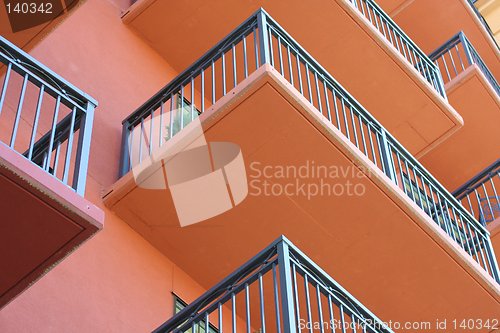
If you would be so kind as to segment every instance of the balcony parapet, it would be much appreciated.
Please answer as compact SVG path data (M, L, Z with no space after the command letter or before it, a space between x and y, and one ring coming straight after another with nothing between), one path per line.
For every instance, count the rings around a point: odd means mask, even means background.
M22 50L0 36L0 61L5 65L1 70L3 74L3 82L1 86L0 99L0 126L2 130L0 140L51 175L70 187L82 197L85 192L90 144L94 113L97 101L67 81Z
M121 166L119 171L122 176L159 148L193 119L215 104L252 73L264 65L270 65L303 96L363 154L397 186L427 215L455 242L495 280L500 281L498 267L488 233L485 227L474 218L388 131L276 22L261 8L219 43L152 97L123 121ZM147 146L134 136L151 138ZM182 116L175 115L176 108L182 110ZM159 121L160 125L154 125L154 121Z
M230 322L235 332L238 320L243 330L246 326L246 332L261 331L300 332L300 327L312 327L326 324L328 329L337 329L377 333L389 333L393 331L338 283L288 240L283 235L270 245L159 327L152 332L159 333L183 333L197 327L209 332L212 321L218 327L220 332L231 329Z

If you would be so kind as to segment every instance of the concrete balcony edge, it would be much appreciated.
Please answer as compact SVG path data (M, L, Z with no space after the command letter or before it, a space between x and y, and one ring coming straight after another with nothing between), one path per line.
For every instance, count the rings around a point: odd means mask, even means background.
M249 95L265 83L269 83L283 95L293 96L293 102L301 106L296 109L309 110L302 113L304 117L314 124L327 140L332 141L332 137L337 137L336 143L346 156L353 161L355 165L372 171L367 176L378 187L426 234L463 269L464 273L469 275L487 292L495 299L500 302L500 287L491 276L462 249L428 216L412 201L408 198L404 192L387 178L387 176L366 157L336 128L323 117L306 98L299 94L292 94L286 93L295 88L280 75L278 71L269 65L264 65L228 93L200 116L205 130L215 125L225 114L242 100L244 95ZM129 172L104 192L103 198L105 205L111 209L118 202L137 186L131 171Z

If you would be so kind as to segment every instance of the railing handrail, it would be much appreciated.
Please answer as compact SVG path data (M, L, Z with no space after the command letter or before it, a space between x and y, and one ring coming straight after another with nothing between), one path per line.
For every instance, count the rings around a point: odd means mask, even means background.
M377 9L378 13L384 17L391 25L393 29L397 31L413 48L426 62L429 65L435 70L438 70L437 66L433 63L427 54L421 50L418 46L394 21L374 0L364 0L369 2ZM349 0L352 1L357 1L355 0Z
M217 303L220 296L229 291L233 290L234 284L244 280L250 274L258 268L269 264L273 262L279 262L281 254L278 247L286 244L287 253L292 255L296 258L289 258L290 261L299 258L301 265L305 267L317 276L321 278L322 283L333 291L356 310L359 315L365 319L370 319L378 322L379 325L384 323L368 309L314 262L283 235L281 235L267 247L208 290L195 300L153 331L155 333L161 333L174 332L178 328L181 332L184 326L189 327L190 323L186 321L195 319L200 316L199 312L214 302ZM392 333L393 331L387 327L379 327L380 332Z
M297 64L303 63L307 71L313 72L316 79L316 89L318 89L318 78L324 83L324 87L330 89L341 98L343 106L345 100L346 105L351 108L351 117L358 117L363 119L372 131L377 133L377 142L380 138L380 165L373 161L389 178L392 182L398 185L398 177L396 173L396 163L392 156L394 152L413 168L413 173L418 172L422 186L421 190L425 191L426 185L433 196L437 196L435 201L432 197L433 205L432 209L425 210L413 195L409 195L403 187L405 195L423 209L426 215L440 225L440 216L445 220L447 213L451 216L456 214L454 222L458 228L459 220L467 225L468 233L481 234L481 242L485 242L493 276L496 280L500 280L496 263L489 241L489 233L484 225L477 221L471 213L430 173L421 164L394 136L388 132L376 118L372 115L345 89L297 42L270 16L261 8L242 24L252 26L254 32L258 27L259 47L255 52L260 54L261 61L256 61L257 67L268 63L274 67L274 61L272 39L274 35L278 39L278 43L283 42L291 53L296 57ZM220 50L215 47L200 60L181 74L140 108L133 113L133 118L127 118L124 123L121 169L122 174L130 170L127 166L130 161L126 160L130 125L143 117L153 115L154 109L152 105L159 107L165 97L166 92L174 93L170 89L178 89L174 92L182 91L182 80L194 80L193 74L211 59L208 55L214 57L220 55ZM451 230L447 227L446 231L449 237L459 242ZM234 32L228 35L230 40L242 38ZM217 47L228 45L227 41L223 40L217 44ZM311 87L308 87L309 99L311 103ZM283 76L283 64L280 63L280 72ZM300 93L307 98L302 91L302 83L301 84ZM349 139L349 133L341 133ZM247 31L242 29L241 24L237 31ZM321 113L321 103L318 109ZM405 173L400 167L400 173ZM361 150L357 143L356 147ZM451 212L446 212L449 208Z
M452 195L459 200L474 190L476 184L480 185L484 179L489 177L494 170L500 167L500 159L498 159L487 167L481 171L469 180L454 191L453 191Z
M485 28L494 44L496 45L497 49L500 49L500 48L487 21L486 20L480 12L474 5L477 1L478 0L467 0L468 3L477 17L481 22Z
M43 80L44 85L48 86L62 95L73 100L76 98L79 105L85 109L85 103L91 103L94 108L98 106L98 102L92 97L75 86L27 53L0 35L0 51L3 51L9 55L11 61L15 63L25 71L33 73L37 78ZM32 72L36 70L36 74Z
M386 130L380 122L360 103L344 88L337 82L329 72L325 69L297 42L271 17L263 10L262 10L267 16L267 20L280 29L280 33L282 34L294 44L297 49L300 49L301 57L306 59L323 73L320 74L339 90L338 91L342 93L343 97L353 103L363 114L367 118L381 131L385 131L388 139L415 165L419 167L422 172L442 193L455 207L472 220L475 226L484 232L488 233L487 229L473 217L443 185L425 169L417 159L402 145L399 142L390 132Z
M263 9L261 8L247 19L212 47L197 60L189 66L150 98L122 121L122 124L133 124L135 120L140 119L143 115L156 107L158 107L164 97L166 97L171 94L172 89L182 84L194 74L199 71L209 63L215 56L223 51L226 47L231 46L229 42L242 35L240 34L250 28L256 23L257 15Z
M482 59L477 51L462 30L455 35L434 51L428 56L433 60L431 61L436 61L442 56L443 56L455 46L463 43L463 47L466 57L466 58L470 65L476 64L497 93L500 96L500 88L498 82Z

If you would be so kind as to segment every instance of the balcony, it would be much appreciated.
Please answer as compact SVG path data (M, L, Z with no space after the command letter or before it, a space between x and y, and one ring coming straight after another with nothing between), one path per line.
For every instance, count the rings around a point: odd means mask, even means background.
M49 1L45 3L37 2L39 8L43 9L47 12L43 15L30 15L27 20L26 7L19 1L6 0L1 3L0 10L0 35L7 39L14 44L26 51L30 50L52 30L70 15L79 5L83 4L87 0L77 0ZM10 9L11 17L9 19L8 11ZM23 6L16 9L16 4ZM12 25L12 18L16 23ZM35 21L38 25L32 26ZM10 7L6 6L10 3Z
M487 227L491 234L493 246L500 251L500 163L500 158L466 182L456 190L453 194L472 215L477 217L480 222Z
M139 0L123 15L123 21L135 30L177 70L181 72L259 8L263 7L340 82L352 93L360 98L360 102L373 112L376 117L415 156L421 157L463 126L461 117L447 102L439 70L398 25L372 0L321 0L311 3L298 0L288 1L273 1L263 0L241 3L227 0L205 1L179 1L174 3L152 0ZM183 33L171 33L179 30ZM169 13L176 13L170 18Z
M39 278L77 247L103 227L103 212L83 198L85 187L94 109L98 103L5 39L0 36L0 83L0 209L2 211L0 241L0 308L5 305Z
M319 322L322 326L321 331L353 331L377 333L386 333L393 332L387 323L381 321L301 251L282 236L276 240L197 299L154 331L154 333L189 332L194 326L208 333L210 325L218 332L240 331L253 332L294 332L301 331L301 327L315 327Z
M486 22L477 9L473 5L471 0L443 1L385 0L379 0L379 4L384 8L400 27L428 54L432 52L440 46L444 41L448 39L459 31L463 31L475 47L478 52L495 77L499 77L500 73L500 52L493 36ZM419 18L425 17L425 20Z
M283 233L310 253L311 257L327 270L335 271L340 282L361 296L368 306L388 318L405 321L447 318L452 306L454 315L485 316L497 311L499 297L497 264L486 229L447 192L402 145L282 28L264 10L260 10L124 120L121 178L104 197L105 204L140 234L207 289L236 268L240 259L253 253ZM283 188L296 177L266 176L267 169L282 166L298 169L312 165L330 167L349 171L338 179L322 178L327 184L348 183L365 188L362 196L328 194L308 196L299 193L287 195L241 194L242 182L229 189L225 183L234 180L234 163L223 170L209 162L191 162L184 166L186 172L195 172L199 178L215 173L224 188L203 186L192 192L186 209L189 214L209 210L219 212L203 222L181 227L172 192L165 188L180 184L167 178L166 165L174 159L166 158L165 149L190 145L198 139L187 134L197 122L201 123L206 142L231 142L239 146L243 155L247 178L262 185L266 181ZM208 189L225 192L230 210L220 215L218 203ZM474 297L476 306L472 309L461 301L465 297ZM217 146L211 144L206 156L218 153ZM313 178L304 180L306 185L317 181ZM209 148L207 143L197 148Z
M500 150L500 140L498 140L498 130L500 126L500 88L494 76L463 32L460 32L431 54L431 59L438 65L442 72L449 101L462 116L465 123L461 130L421 159L422 163L448 188L456 188L467 181L497 158ZM458 161L467 159L467 163L456 163Z

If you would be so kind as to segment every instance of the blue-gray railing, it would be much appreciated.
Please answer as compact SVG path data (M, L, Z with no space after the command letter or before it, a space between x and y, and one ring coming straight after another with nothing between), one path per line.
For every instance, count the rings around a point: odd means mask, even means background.
M467 3L469 4L473 11L487 31L491 38L491 39L499 50L499 46L489 25L478 9L479 8L476 8L475 4L478 0L468 0Z
M219 332L244 332L248 333L259 332L295 333L319 331L324 332L336 331L343 332L387 333L393 331L373 314L293 244L282 236L262 251L155 330L155 333L189 333L209 332L209 326L216 327Z
M477 216L481 223L485 225L500 217L500 159L498 159L459 188L453 192L453 195L469 210L471 214Z
M499 281L498 267L488 232L402 145L283 29L265 11L261 9L156 94L127 118L123 122L121 170L122 175L129 171L132 165L138 164L190 121L216 102L262 65L269 64L301 94L363 154L388 176L391 181L402 189L409 199L416 204L489 274ZM147 140L135 140L134 137L151 138ZM182 116L175 114L180 111Z
M0 69L0 82L2 82L0 96L0 141L21 154L47 172L72 188L79 194L83 196L85 191L94 110L97 105L96 101L4 38L0 35L0 62L4 64Z
M447 83L456 77L466 69L474 64L477 65L498 95L500 96L500 88L495 78L472 45L463 32L459 32L444 44L432 53L430 57L441 70L442 73L446 73L446 75L443 79L445 83Z
M424 78L440 95L446 99L446 94L439 70L429 58L383 10L374 0L348 0L384 37Z

